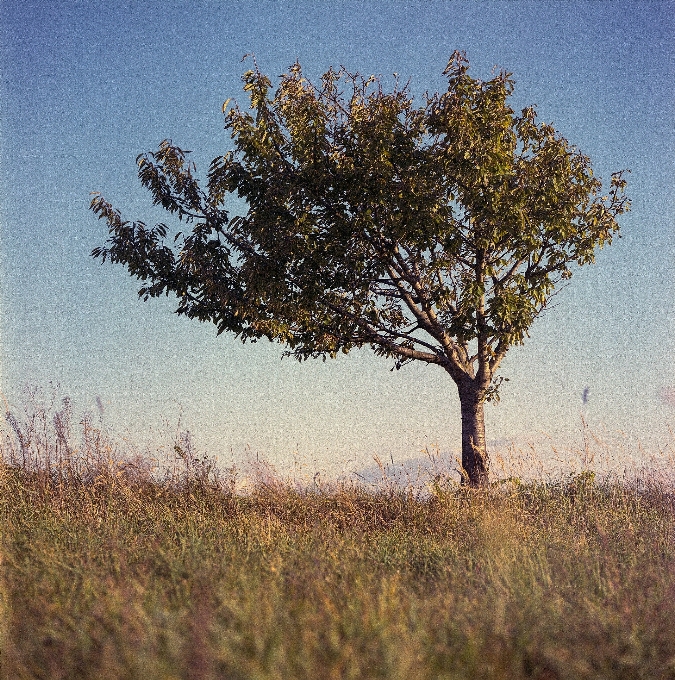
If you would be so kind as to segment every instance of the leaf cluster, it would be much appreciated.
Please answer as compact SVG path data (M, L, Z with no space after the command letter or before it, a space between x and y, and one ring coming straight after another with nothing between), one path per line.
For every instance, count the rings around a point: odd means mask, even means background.
M161 224L151 229L141 222L127 222L100 194L94 196L91 209L107 222L110 239L92 255L125 265L144 284L138 293L145 298L174 292L179 300L178 313L215 323L219 332L232 331L243 340L265 337L286 344L287 352L299 359L333 356L366 345L401 364L414 360L442 365L457 382L476 381L485 395L506 350L525 339L530 325L548 303L558 283L571 276L573 266L593 262L595 249L610 242L619 229L616 218L628 209L623 172L613 174L607 195L600 195L602 183L593 175L590 160L548 124L538 122L533 106L516 115L508 103L515 83L506 71L485 82L470 76L466 55L456 52L446 67L447 91L428 95L416 106L407 83L385 92L381 79L330 69L314 85L295 62L273 92L272 81L255 66L241 77L250 106L224 104L225 123L235 150L212 160L205 188L200 187L186 153L166 139L156 152L138 156L139 178L155 201L192 231L181 231L167 244L168 226ZM226 208L233 195L245 201L246 214L233 214Z

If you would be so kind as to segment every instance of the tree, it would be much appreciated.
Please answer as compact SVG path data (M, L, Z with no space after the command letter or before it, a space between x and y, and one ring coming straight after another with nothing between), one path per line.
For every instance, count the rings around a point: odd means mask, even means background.
M470 76L466 55L455 51L446 68L447 91L424 96L422 105L415 106L408 84L384 91L381 79L329 69L314 86L295 63L272 94L272 81L255 66L241 77L251 108L222 106L235 149L212 160L206 185L201 187L186 153L166 139L156 152L138 156L139 178L154 200L187 227L167 242L168 226L126 221L99 193L92 198L91 209L108 223L109 240L91 255L123 265L143 283L138 295L146 299L173 292L180 301L176 313L216 324L219 333L230 331L244 341L265 337L286 345L286 353L299 359L331 357L364 346L394 360L396 369L416 360L445 369L457 386L461 406L463 479L474 487L488 483L483 403L498 398L498 368L509 348L523 342L534 319L546 308L559 282L571 277L572 266L593 262L595 249L610 241L619 228L615 218L629 209L623 172L613 173L607 195L600 196L601 182L593 176L590 160L547 124L538 123L533 106L518 115L507 104L515 83L506 71L485 82ZM247 209L231 215L226 205L233 194L244 200Z

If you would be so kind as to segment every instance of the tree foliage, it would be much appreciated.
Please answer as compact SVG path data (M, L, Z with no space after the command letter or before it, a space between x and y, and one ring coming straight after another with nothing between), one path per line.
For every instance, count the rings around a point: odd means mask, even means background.
M107 222L110 238L92 254L122 264L143 283L139 293L144 298L173 293L179 298L178 314L215 323L219 333L229 330L245 341L265 337L285 344L287 353L299 359L333 356L363 345L395 360L397 368L412 359L441 366L478 405L495 394L494 375L509 347L523 342L533 321L548 304L559 282L570 277L574 266L592 262L596 248L610 242L618 230L617 217L628 209L623 172L613 174L605 196L588 158L546 123L539 123L533 106L517 114L508 104L515 83L506 71L486 81L471 77L466 55L456 52L446 66L447 91L426 96L416 106L407 83L385 92L381 80L330 68L316 85L307 80L297 62L281 78L277 90L256 65L242 76L250 107L222 107L235 150L213 159L203 188L186 153L166 139L156 152L138 156L139 178L155 201L186 226L168 241L169 226L127 221L98 193L92 199L92 210ZM245 201L243 215L227 209L232 195Z

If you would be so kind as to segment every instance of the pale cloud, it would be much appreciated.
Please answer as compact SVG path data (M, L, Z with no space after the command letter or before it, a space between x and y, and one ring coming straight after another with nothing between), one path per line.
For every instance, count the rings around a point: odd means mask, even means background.
M671 386L662 388L660 392L660 397L663 402L671 406L675 407L675 386Z

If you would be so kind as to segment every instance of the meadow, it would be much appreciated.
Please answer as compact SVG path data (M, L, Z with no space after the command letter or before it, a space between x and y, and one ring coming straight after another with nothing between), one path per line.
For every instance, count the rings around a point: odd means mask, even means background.
M675 678L675 495L672 486L657 478L599 477L591 469L553 479L498 479L488 491L470 490L439 474L425 489L383 484L376 488L350 481L302 485L261 474L243 491L237 486L238 470L221 468L180 439L162 462L117 444L88 416L74 432L67 400L52 412L8 413L1 446L0 488L1 540L0 623L0 667L3 678L86 679L222 678L231 679L478 679Z

